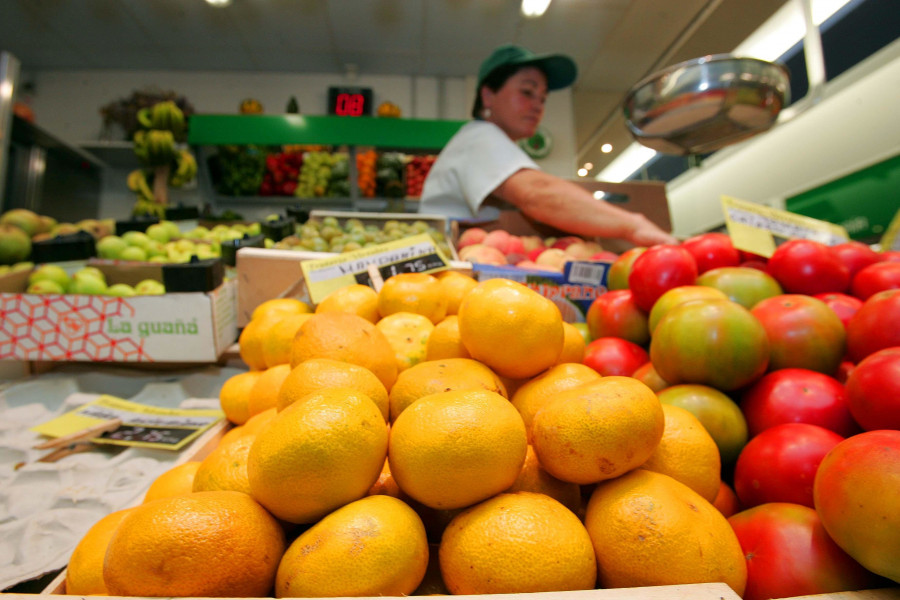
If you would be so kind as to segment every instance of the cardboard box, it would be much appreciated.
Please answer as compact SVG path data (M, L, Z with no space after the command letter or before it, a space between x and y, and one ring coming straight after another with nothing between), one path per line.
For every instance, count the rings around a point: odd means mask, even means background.
M642 213L651 221L665 231L671 231L672 226L668 201L664 182L631 182L615 183L579 179L571 181L593 192L601 191L605 193L604 200L618 207L629 211ZM497 220L485 222L453 221L451 225L451 238L455 246L461 232L470 227L479 227L487 231L502 229L513 235L537 235L543 238L567 236L571 234L534 220L526 216L517 210L502 210ZM620 253L634 246L623 240L604 238L595 238L605 249Z
M115 297L98 295L39 295L26 293L28 272L19 272L0 279L0 360L55 361L160 362L214 362L237 339L236 300L235 282L226 282L211 292L172 293L154 296ZM123 266L119 265L103 265L109 284L135 282L147 278L159 279L161 271L158 265Z

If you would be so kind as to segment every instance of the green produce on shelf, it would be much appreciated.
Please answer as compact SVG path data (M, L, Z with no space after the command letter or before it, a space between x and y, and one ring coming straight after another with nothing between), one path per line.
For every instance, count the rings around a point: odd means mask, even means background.
M265 151L260 147L253 145L240 146L230 145L218 147L218 152L211 166L215 174L214 178L216 190L219 194L230 196L252 196L257 194L263 181L266 157Z

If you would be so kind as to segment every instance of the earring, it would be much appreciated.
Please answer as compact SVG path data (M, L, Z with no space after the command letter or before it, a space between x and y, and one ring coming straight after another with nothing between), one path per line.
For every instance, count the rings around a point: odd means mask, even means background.
M482 112L482 115L484 119L488 119L492 116L492 112L490 108L489 107L485 107Z

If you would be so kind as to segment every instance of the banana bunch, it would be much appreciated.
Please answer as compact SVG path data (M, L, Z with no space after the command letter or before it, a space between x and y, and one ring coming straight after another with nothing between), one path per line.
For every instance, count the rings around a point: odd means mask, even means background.
M197 173L198 167L195 156L189 150L185 149L181 149L176 155L175 166L170 172L168 184L178 189L194 179Z
M134 206L132 213L133 216L147 216L156 217L162 219L165 217L165 212L166 206L158 203L152 200L147 200L139 197Z
M140 109L137 114L137 119L144 128L150 130L159 130L170 131L177 139L184 133L186 124L184 114L174 101L164 101L154 104L152 107Z
M167 130L153 130L138 130L134 136L134 152L140 161L150 166L161 166L169 164L176 159L177 151L175 145L175 140L172 132Z
M147 173L142 169L136 169L127 175L127 185L129 189L137 194L139 200L154 201L154 195L147 178Z

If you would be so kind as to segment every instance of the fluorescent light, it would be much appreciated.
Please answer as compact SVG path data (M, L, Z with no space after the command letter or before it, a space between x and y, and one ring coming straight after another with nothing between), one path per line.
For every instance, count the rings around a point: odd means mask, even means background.
M759 28L731 52L736 56L751 57L769 61L776 60L805 37L805 22L801 2L806 0L793 0L786 3ZM818 27L851 1L849 0L810 0L814 25Z
M212 6L217 7L224 7L230 5L232 0L206 0L206 2Z
M622 182L648 162L656 155L657 152L636 142L630 145L597 175L596 179L601 181L616 182Z
M551 0L522 0L521 9L522 15L528 18L537 18L542 16L546 12Z

